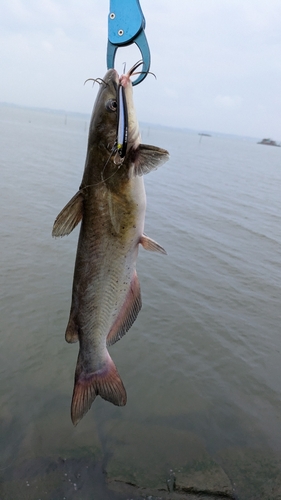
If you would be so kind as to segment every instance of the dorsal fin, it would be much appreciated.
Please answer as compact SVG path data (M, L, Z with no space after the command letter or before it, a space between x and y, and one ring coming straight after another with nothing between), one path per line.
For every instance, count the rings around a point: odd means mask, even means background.
M83 204L84 196L82 191L78 191L71 199L61 211L58 215L54 223L52 233L52 237L61 237L70 234L71 232L81 220L83 216Z
M136 272L131 282L131 285L128 293L120 312L107 336L107 346L112 345L125 335L135 321L140 310L142 305L139 281Z

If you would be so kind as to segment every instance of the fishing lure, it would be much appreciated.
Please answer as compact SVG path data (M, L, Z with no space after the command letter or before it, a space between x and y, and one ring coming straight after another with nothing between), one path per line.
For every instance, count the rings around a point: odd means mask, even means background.
M117 150L121 158L124 158L126 153L127 148L128 136L128 115L127 106L124 89L123 85L119 85L117 96L117 111L118 115L117 122Z

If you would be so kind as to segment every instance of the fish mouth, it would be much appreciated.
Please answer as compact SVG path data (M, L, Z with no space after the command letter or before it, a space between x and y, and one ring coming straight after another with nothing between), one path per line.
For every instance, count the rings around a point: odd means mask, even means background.
M143 60L140 60L132 66L132 67L127 73L120 76L117 91L117 108L118 112L117 123L117 150L121 159L125 157L127 149L128 141L128 108L126 96L126 88L132 85L130 78L134 75L137 68L143 64Z
M115 150L120 160L117 160L116 155L114 161L118 163L123 162L128 148L128 143L135 143L136 140L139 134L135 119L131 120L134 113L132 113L133 108L132 95L132 85L131 78L139 67L143 64L143 59L134 64L126 74L119 75L115 69L111 69L108 75L108 79L112 81L114 87L116 92L117 110L117 128L116 135ZM130 135L129 132L129 127L130 129Z

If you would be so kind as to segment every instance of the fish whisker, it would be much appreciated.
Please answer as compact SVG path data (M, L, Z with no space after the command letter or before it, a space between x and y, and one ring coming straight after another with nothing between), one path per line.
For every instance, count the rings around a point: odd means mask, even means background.
M155 78L156 79L157 79L156 75L152 72L148 71L141 71L139 72L134 72L129 76L132 76L142 74L147 74L147 75L149 74L154 76Z
M84 85L89 81L93 81L93 86L95 82L99 84L99 85L104 84L105 86L109 85L101 78L97 78L95 79L93 78L89 78L85 80Z
M105 178L103 176L105 169L113 155L117 153L117 150L115 146L112 149L108 158L104 165L101 175L102 180L96 183L87 185L82 188L81 191L82 191L88 188L99 185L104 183L108 180L115 176L122 164L124 160L123 158L117 165L114 160L114 163L117 167L117 169L109 176Z
M144 61L143 60L139 60L138 62L134 64L132 68L128 71L127 76L130 76L128 77L132 76L132 75L138 67L142 65Z
M156 80L156 76L153 72L147 71L136 71L139 67L139 66L143 65L144 61L142 60L140 60L134 64L132 68L128 71L127 76L130 77L135 75L146 74L146 75L149 74L153 75L155 78ZM125 74L125 70L124 68L124 72Z
M114 144L111 151L109 156L101 172L101 174L102 182L106 182L104 181L108 179L104 179L103 175L106 167L107 167L108 164L113 155L114 154L115 154L117 150L116 145L117 144ZM111 177L110 175L109 179Z

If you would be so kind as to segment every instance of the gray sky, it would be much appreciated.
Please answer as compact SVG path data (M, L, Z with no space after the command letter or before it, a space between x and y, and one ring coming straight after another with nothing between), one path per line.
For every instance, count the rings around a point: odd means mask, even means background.
M259 137L270 137L281 141L281 0L139 0L146 19L146 32L152 56L151 70L157 75L157 81L150 75L134 89L135 101L139 121ZM89 84L82 85L87 78L104 76L106 68L107 24L110 0L9 0L0 4L0 101L26 105L90 113L97 90ZM140 58L137 48L119 49L115 67L121 74L125 60L128 68Z

